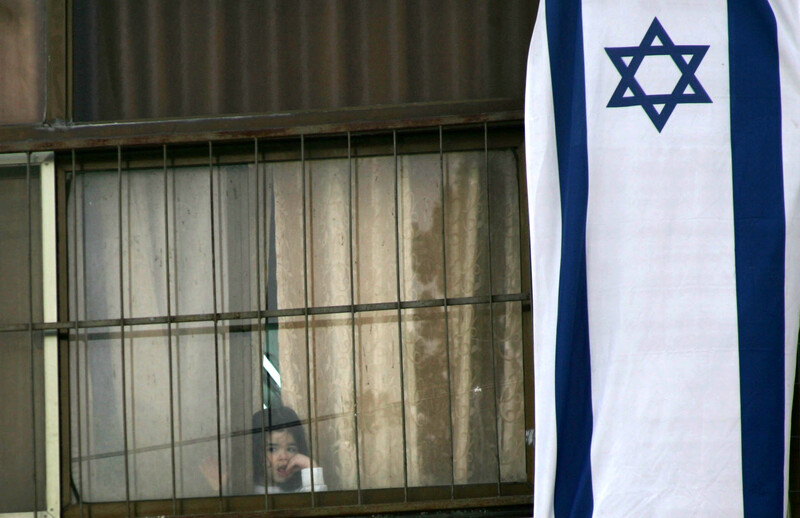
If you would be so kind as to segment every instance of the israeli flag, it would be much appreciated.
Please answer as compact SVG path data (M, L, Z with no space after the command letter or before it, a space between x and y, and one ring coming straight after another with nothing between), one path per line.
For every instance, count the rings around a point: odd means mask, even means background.
M535 412L536 425L534 515L538 517L777 517L786 516L790 419L800 304L800 8L799 0L639 0L542 0L530 50L526 95L526 149L533 269Z

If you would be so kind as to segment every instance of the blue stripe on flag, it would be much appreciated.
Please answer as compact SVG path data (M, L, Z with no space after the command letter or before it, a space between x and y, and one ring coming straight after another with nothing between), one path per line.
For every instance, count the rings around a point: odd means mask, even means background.
M735 249L739 339L743 491L744 517L782 517L784 490L784 308L785 222L782 172L781 117L779 65L776 20L767 0L728 0L729 51L730 55L731 137L735 232Z
M592 516L593 504L590 452L592 433L592 415L586 261L586 220L588 196L588 162L581 4L579 0L549 1L545 7L553 95L561 203L562 233L556 348L555 396L556 400L557 454L554 496L555 517L583 518Z

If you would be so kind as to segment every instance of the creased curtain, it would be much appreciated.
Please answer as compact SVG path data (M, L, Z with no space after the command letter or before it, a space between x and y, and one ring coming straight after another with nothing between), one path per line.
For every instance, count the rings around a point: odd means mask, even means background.
M525 480L521 316L521 302L481 303L448 306L440 307L404 309L398 317L397 309L314 315L299 316L277 318L277 338L259 330L255 320L218 321L194 322L172 325L170 339L165 324L82 329L73 335L71 351L72 475L79 496L86 501L171 498L173 491L177 498L253 493L251 415L262 406L262 354L268 345L280 377L281 400L308 421L314 458L323 468L329 490L441 485ZM253 165L216 165L211 176L207 167L170 167L165 178L161 169L85 172L68 189L71 318L90 320L255 310L277 291L277 309L395 302L401 300L426 300L521 292L517 159L511 151L490 151L487 158L483 152L446 153L442 164L437 153L399 156L396 172L392 155L354 158L350 172L347 159L306 160L304 178L300 161L261 163L258 173ZM268 258L275 255L274 273Z
M222 494L236 494L252 492L249 432L252 412L260 406L260 372L261 342L252 321L218 322L209 321L173 324L170 339L165 324L82 329L72 336L70 389L72 477L77 497L89 502L150 499L217 495L216 465L222 466ZM84 320L200 314L256 309L259 286L255 281L258 257L256 247L256 229L264 229L254 166L243 165L216 169L213 176L214 209L212 221L212 182L207 167L169 168L166 183L162 169L81 173L69 188L70 318ZM201 468L211 466L211 479Z
M396 487L404 485L404 465L409 486L525 480L521 316L519 302L450 306L446 324L442 307L402 310L383 310L346 315L310 316L307 337L302 316L281 320L278 334L284 403L311 419L315 456L325 469L329 489ZM490 152L488 192L483 152L444 154L444 187L438 153L400 156L396 187L393 156L354 158L351 180L346 159L308 161L303 179L299 162L272 166L276 204L276 246L279 307L303 307L305 286L310 307L393 302L398 298L398 272L401 300L440 299L446 297L468 297L520 291L516 157L510 152ZM302 237L304 200L306 215L306 257L304 266ZM350 235L353 243L351 272ZM399 216L395 219L395 194ZM492 214L486 217L490 199Z

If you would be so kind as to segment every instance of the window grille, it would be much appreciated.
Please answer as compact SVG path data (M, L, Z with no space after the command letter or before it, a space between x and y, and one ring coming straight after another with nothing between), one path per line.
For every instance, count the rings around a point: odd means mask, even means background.
M131 515L326 507L346 514L378 504L389 510L469 506L486 497L505 504L529 502L531 463L524 432L532 423L529 362L529 304L521 132L517 126L486 125L311 136L283 139L70 151L60 156L69 290L61 294L70 316L58 326L69 334L69 413L71 507L67 513L82 517L95 512ZM269 421L254 425L253 412L278 406L277 400L298 412L309 440L309 456L322 467L327 490L288 494L256 494L255 464L266 458L253 453L253 436L268 436Z

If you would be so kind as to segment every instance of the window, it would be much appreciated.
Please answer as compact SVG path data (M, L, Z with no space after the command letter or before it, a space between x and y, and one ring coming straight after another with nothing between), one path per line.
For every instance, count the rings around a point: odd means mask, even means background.
M55 334L43 323L56 321L55 258L55 187L52 154L16 154L0 156L0 224L3 245L0 249L0 345L0 392L4 396L0 414L4 424L0 431L0 464L3 468L0 478L0 513L34 517L34 511L52 511L59 508L58 455L57 343Z
M59 169L64 182L67 289L60 295L69 308L69 398L70 485L73 509L125 501L133 513L189 512L206 497L218 497L230 507L254 509L359 504L529 494L530 462L525 431L531 421L531 394L525 394L529 302L521 180L521 133L518 127L481 125L361 134L307 136L290 139L70 152L61 156ZM295 409L308 439L309 456L322 468L325 485L303 494L259 496L260 437L269 437L269 417L264 425L253 417L264 408L269 416L281 405Z

